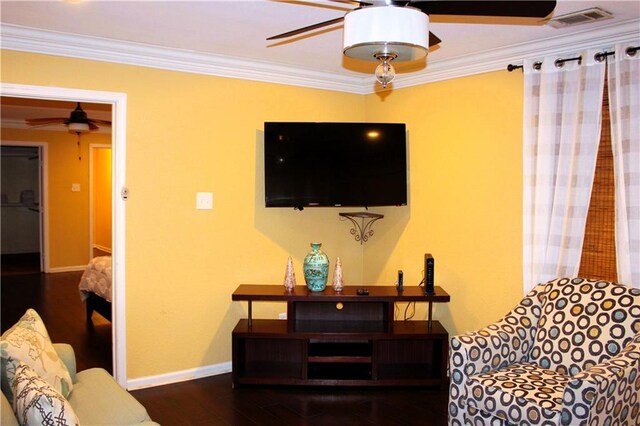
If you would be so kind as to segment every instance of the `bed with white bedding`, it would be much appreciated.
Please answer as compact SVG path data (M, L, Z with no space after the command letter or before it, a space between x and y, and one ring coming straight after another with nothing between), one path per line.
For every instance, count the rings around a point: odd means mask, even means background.
M86 304L87 322L92 324L91 317L94 310L111 322L112 283L112 260L111 256L100 256L92 259L86 268L81 278L79 285L79 289L82 301Z

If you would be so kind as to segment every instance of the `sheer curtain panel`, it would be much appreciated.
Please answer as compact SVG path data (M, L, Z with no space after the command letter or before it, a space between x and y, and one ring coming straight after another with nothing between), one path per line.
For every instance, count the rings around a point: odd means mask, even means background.
M538 283L562 276L576 276L579 266L600 134L605 65L594 60L595 50L581 52L582 61L566 61L560 64L555 57L545 57L539 70L534 69L534 60L524 61L525 84L523 137L524 141L523 164L524 168L523 217L523 283L525 294Z
M614 164L616 216L616 252L618 281L640 289L640 52L636 52L633 56L627 54L626 49L631 45L617 45L614 57L608 57L608 78L611 121L611 136Z

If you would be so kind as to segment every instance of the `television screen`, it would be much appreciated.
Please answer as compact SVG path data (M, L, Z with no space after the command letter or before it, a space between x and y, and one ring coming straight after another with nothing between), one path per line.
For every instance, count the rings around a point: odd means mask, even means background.
M282 122L265 122L264 132L265 142L265 194L267 207L291 207L295 208L336 206L355 207L391 206L407 205L406 129L404 124L390 123Z

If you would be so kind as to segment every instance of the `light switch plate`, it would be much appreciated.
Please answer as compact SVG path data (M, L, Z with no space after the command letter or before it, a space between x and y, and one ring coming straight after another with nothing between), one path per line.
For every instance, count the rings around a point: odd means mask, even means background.
M213 192L197 192L196 197L196 209L201 210L211 210L213 207Z
M72 183L71 187L71 191L74 192L80 192L81 189L80 184L81 183Z

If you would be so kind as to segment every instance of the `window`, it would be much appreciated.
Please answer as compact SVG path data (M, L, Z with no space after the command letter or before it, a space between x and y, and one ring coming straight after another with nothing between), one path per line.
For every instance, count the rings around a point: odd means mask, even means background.
M579 277L599 279L617 282L617 273L615 243L615 199L613 157L611 142L610 122L607 79L605 78L602 115L602 127L593 186L587 218L579 273Z

